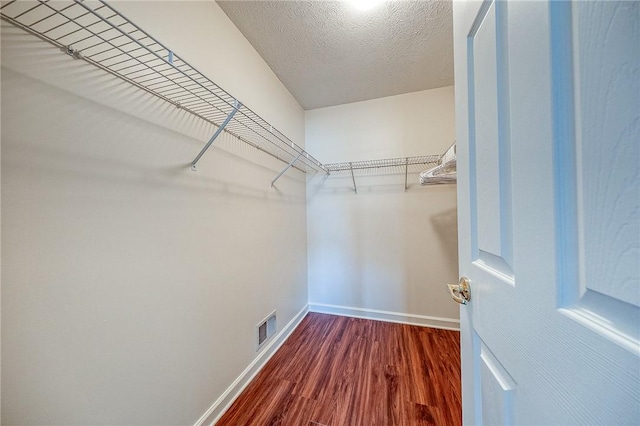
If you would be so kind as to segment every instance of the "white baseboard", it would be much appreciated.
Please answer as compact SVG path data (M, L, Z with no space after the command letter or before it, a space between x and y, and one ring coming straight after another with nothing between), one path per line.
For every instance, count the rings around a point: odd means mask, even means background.
M384 321L436 328L459 331L460 327L460 323L459 319L446 318L402 313L378 310L326 304L314 303L309 303L309 311L313 312L330 314L360 318Z
M305 316L309 311L309 305L305 305L294 317L261 351L261 352L254 360L235 380L202 416L195 424L195 426L207 426L214 425L227 410L235 400L275 353L297 327Z

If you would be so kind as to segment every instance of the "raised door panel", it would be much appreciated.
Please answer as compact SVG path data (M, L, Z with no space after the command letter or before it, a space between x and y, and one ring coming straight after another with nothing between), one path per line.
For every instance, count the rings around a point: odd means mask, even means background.
M480 351L480 367L482 410L482 424L485 426L508 426L515 424L515 413L516 383L494 355L489 350L484 344L481 344Z
M565 265L559 280L559 307L562 312L620 345L637 352L640 344L640 237L639 221L640 211L640 2L574 2L552 7L557 60L555 69L558 112L567 119L556 126L556 178L558 182L558 219L563 228L560 237L559 263Z
M483 7L469 36L468 55L469 99L469 151L471 186L470 203L472 218L472 258L477 265L513 284L511 206L511 163L509 125L508 60L506 45L506 2L487 2Z
M475 400L476 422L486 425L504 425L513 424L515 418L516 394L516 384L506 366L491 352L497 350L503 354L507 339L496 339L492 329L502 323L515 296L515 282L513 257L511 175L511 148L509 118L509 81L506 16L507 3L486 1L480 8L467 37L467 81L468 95L469 169L470 257L473 266L472 285L474 323L478 325L474 333L476 342L472 361L477 375Z

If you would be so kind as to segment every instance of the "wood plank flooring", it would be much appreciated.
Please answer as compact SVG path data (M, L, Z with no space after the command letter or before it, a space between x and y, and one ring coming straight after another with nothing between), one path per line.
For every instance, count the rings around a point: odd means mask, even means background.
M315 313L309 313L300 325L238 398L216 425L221 426L262 426L270 425L293 426L408 426L433 425L455 426L461 424L461 400L459 332Z

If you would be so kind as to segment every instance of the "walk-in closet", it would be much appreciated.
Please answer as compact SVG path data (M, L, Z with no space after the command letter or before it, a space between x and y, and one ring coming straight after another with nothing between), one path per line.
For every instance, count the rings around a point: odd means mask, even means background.
M303 108L230 17L262 20L259 4L211 2L8 1L2 3L3 345L3 419L9 424L209 424L217 418L309 312L399 322L457 330L458 309L442 285L457 281L456 184L421 185L420 173L436 168L455 141L450 4L409 4L374 15L346 3L272 4L266 8L286 22L296 10L310 14L299 19L295 32L332 10L362 29L359 37L368 36L366 24L381 28L386 18L403 19L417 13L439 20L443 28L427 38L440 42L444 62L433 89L389 92L390 97L366 93L366 87L335 105L328 96L316 98L324 107ZM423 62L424 51L412 55Z
M638 424L640 417L639 249L638 102L640 2L383 1L379 0L309 1L1 0L1 129L1 423L7 425L392 426L487 424Z

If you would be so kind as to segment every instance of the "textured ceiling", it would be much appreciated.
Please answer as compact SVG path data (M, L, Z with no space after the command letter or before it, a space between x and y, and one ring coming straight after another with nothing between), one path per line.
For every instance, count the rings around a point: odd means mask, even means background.
M446 86L453 84L452 8L451 1L387 1L368 11L357 10L351 3L338 1L216 1L250 42L304 109L312 109Z

